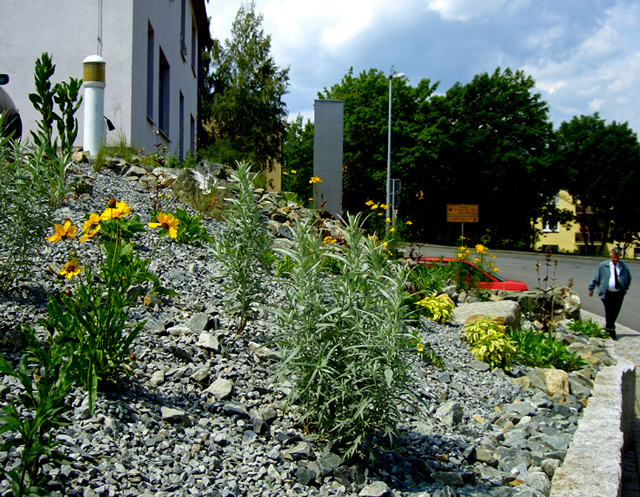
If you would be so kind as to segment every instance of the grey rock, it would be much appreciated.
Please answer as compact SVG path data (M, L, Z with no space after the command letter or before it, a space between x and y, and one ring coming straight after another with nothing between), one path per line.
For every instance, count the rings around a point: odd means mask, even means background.
M447 402L441 406L436 410L435 417L448 426L454 426L458 424L462 421L464 412L461 404L456 402Z
M386 497L389 493L389 489L388 485L384 482L380 481L374 481L367 485L359 492L358 497Z
M192 424L190 419L185 412L179 409L170 408L163 406L161 408L161 415L163 420L172 424L177 424L181 425L185 427L190 427Z
M214 334L204 332L206 333L200 333L198 341L198 346L205 349L216 352L219 352L220 346L218 339Z
M219 378L211 384L205 391L207 393L212 395L219 401L226 400L230 397L233 390L234 385L232 381L224 378Z
M165 376L163 371L157 371L152 374L150 381L155 387L162 385L165 381Z

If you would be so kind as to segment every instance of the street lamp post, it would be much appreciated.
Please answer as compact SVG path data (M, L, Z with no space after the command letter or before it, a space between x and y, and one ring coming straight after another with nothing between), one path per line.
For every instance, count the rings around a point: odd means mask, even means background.
M388 146L387 167L386 190L386 219L390 219L391 199L391 133L392 111L392 79L401 79L405 77L405 73L393 73L388 77L389 81L389 101L388 124Z

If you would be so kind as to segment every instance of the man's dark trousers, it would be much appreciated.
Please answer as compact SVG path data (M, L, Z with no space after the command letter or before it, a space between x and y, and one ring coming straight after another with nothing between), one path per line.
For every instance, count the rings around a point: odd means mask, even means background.
M602 299L605 308L606 328L615 338L615 323L620 312L624 298L624 293L620 291L616 292L612 292L607 290L604 299Z

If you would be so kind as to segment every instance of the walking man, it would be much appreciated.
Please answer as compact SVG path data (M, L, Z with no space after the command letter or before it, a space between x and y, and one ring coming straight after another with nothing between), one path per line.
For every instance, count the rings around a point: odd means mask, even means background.
M620 261L620 251L617 247L610 251L610 260L602 262L598 267L594 277L588 288L590 298L593 294L594 287L604 304L605 312L606 328L612 338L616 340L616 334L615 323L621 309L624 297L631 284L631 274L628 267L624 262Z

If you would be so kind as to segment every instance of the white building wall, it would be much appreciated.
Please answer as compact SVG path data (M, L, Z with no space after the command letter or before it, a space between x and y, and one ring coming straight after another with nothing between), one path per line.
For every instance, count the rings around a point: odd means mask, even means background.
M167 146L173 155L178 156L182 141L184 153L191 147L190 130L190 116L196 116L198 88L197 67L198 59L196 59L196 67L192 69L192 50L198 50L196 39L196 47L192 47L192 24L194 17L191 0L185 0L185 36L186 53L183 58L180 41L182 0L178 0L134 0L133 59L133 66L144 70L136 70L133 75L132 112L132 141L141 145L147 153L155 152L159 137L163 146ZM158 118L159 77L160 49L166 58L170 68L169 136L156 134L155 130L161 127ZM154 103L151 116L147 116L147 56L148 28L149 24L154 30L154 54L153 89ZM180 126L180 92L184 98L184 126ZM157 8L160 1L164 8Z
M82 62L86 57L97 53L98 12L99 1L75 0L2 0L0 22L0 72L9 74L10 82L5 88L18 108L23 122L23 139L30 137L29 131L36 130L40 115L33 107L27 95L35 92L34 79L35 62L43 52L48 52L56 66L52 84L72 78L82 79ZM103 56L106 61L105 115L114 122L119 132L127 136L129 132L130 113L132 14L132 0L105 0L103 11ZM79 133L75 145L83 146L83 106L76 113L79 123Z
M169 137L160 136L161 143L177 156L183 139L185 153L191 146L191 117L197 117L198 92L197 61L194 72L191 61L193 47L191 34L194 15L192 0L185 0L185 31L186 57L182 57L180 42L182 0L103 0L102 23L102 56L106 61L105 116L115 124L117 130L107 133L107 142L125 142L136 148L144 148L146 153L155 153L158 140L157 130L159 49L162 48L170 67L170 107ZM82 78L82 62L86 57L97 53L98 17L99 0L2 0L0 6L0 73L9 73L10 83L4 87L18 107L23 123L23 139L30 138L30 131L36 131L40 115L32 106L27 94L35 92L34 75L35 60L44 52L49 52L57 69L51 83L68 81L69 77ZM149 22L154 30L154 116L147 118L147 36ZM79 132L75 146L83 146L83 106L76 113L79 123ZM184 127L180 127L180 91L184 97Z

